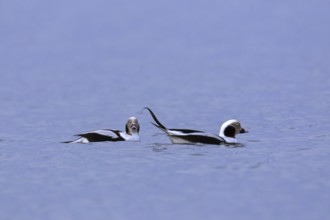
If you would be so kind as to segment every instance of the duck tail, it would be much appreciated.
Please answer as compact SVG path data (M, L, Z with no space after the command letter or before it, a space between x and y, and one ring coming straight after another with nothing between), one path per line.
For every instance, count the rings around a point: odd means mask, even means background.
M148 110L151 115L153 119L156 123L152 123L153 125L162 130L167 130L165 126L159 121L151 109L147 107L143 108L147 110Z
M80 137L76 139L71 141L64 141L60 143L63 143L67 144L70 143L88 143L88 139L83 137L80 135L76 135L74 136L78 136Z
M64 141L59 143L66 143L64 144L73 143L73 141L72 141Z

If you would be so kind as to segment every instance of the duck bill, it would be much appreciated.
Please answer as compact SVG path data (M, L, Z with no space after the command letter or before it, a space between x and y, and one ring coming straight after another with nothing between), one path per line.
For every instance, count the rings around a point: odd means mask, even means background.
M248 131L246 129L242 128L241 129L239 133L248 133Z
M131 124L130 127L132 130L136 130L137 129L137 125L135 124Z

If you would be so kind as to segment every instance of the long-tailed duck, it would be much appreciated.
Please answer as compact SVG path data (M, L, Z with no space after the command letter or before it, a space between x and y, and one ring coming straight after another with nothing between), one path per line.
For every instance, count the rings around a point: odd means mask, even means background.
M84 143L97 142L110 141L114 142L119 141L140 141L139 132L140 126L136 117L130 117L126 123L125 132L119 130L107 129L103 129L91 131L86 133L80 134L74 135L80 137L76 140L64 142L62 143Z
M151 109L147 107L145 107L150 113L152 117L156 123L151 123L155 126L166 133L170 139L172 143L177 144L190 144L194 143L211 144L236 144L239 142L235 138L236 134L241 133L247 133L247 130L241 127L240 121L234 119L226 121L222 125L220 129L219 136L201 131L188 129L169 129L164 126L157 118Z

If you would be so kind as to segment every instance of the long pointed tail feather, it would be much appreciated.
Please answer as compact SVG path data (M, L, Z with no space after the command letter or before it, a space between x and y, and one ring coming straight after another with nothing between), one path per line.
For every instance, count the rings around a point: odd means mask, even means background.
M153 123L152 124L154 125L159 128L159 129L167 131L165 130L167 130L165 126L159 121L151 109L147 107L143 108L146 109L147 109L156 123L157 124Z
M155 123L151 122L151 124L152 124L159 129L165 132L166 133L167 133L167 129L165 128L160 127L160 126Z

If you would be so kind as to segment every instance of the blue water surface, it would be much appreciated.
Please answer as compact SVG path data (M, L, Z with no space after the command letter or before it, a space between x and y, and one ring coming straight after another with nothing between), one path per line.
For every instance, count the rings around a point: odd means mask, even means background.
M29 1L5 0L0 2L0 207L1 220L46 220L97 219L103 220L153 219L225 220L236 219L290 219L309 220L330 218L330 116L330 2L324 0L304 1L227 1L221 0L187 1L162 0L120 1L113 0L57 1L33 0ZM217 134L221 123L230 118L237 118L251 132L237 137L243 146L234 148L210 145L175 145L162 133L150 124L152 120L148 113L141 110L146 106L152 108L162 122L168 127L197 129ZM63 144L59 142L72 140L74 134L101 128L124 129L127 118L134 115L139 119L141 126L141 142L135 143L128 142L81 144Z

